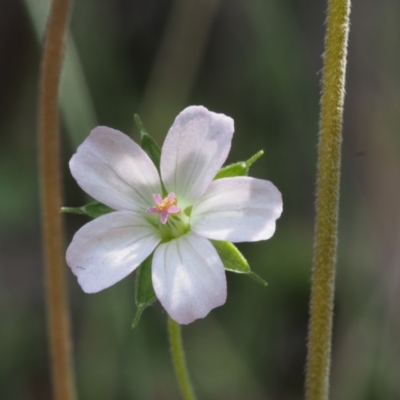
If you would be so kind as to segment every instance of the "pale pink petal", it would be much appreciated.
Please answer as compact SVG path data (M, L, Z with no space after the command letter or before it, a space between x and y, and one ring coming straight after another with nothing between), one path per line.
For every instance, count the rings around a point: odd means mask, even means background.
M153 204L153 193L161 192L161 185L157 170L153 163L144 151L130 138L119 131L106 127L101 126L95 128L88 137L79 147L77 151L71 159L70 164L71 173L84 191L97 200L117 210L144 210Z
M246 177L234 177L215 180L197 203L192 208L192 229L200 235L217 240L224 240L232 242L248 242L269 239L275 231L275 221L280 217L282 210L282 197L278 189L269 181Z
M183 209L189 206L203 194L225 161L229 152L234 128L233 120L223 114L214 113L201 106L191 106L182 111L177 117L169 131L163 145L161 159L161 174L166 190L175 193L178 200L178 204Z
M153 251L160 241L160 237L155 229L140 215L130 211L117 211L102 216L84 225L75 235L67 251L66 259L83 290L88 293L95 293L111 286L125 277L138 267Z
M226 279L223 265L215 249L208 240L193 233L189 233L181 237L160 245L154 253L152 265L152 279L155 292L157 297L172 319L181 324L188 324L199 318L203 318L213 309L225 303L227 294Z
M155 207L150 207L152 208L149 208L145 211L148 213L152 214L156 214L160 213L159 209Z

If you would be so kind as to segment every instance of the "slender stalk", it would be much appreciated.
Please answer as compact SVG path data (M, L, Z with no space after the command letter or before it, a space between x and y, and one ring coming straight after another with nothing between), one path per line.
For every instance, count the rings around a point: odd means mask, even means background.
M322 86L318 158L316 216L314 251L314 262L310 311L309 337L306 384L306 400L328 400L333 308L337 238L339 193L342 119L345 89L345 77L349 24L350 0L329 0L328 5L327 23Z
M170 318L168 318L168 329L169 333L171 354L177 378L179 386L181 390L184 400L195 400L195 396L192 387L189 377L187 369L183 347L181 331L181 326L176 322Z
M59 85L71 0L52 0L43 55L43 60L41 74L39 129L40 172L42 196L42 214L47 307L53 389L53 398L57 400L71 400L75 398L71 361L70 327L65 278L63 223L61 213L60 150L58 104Z

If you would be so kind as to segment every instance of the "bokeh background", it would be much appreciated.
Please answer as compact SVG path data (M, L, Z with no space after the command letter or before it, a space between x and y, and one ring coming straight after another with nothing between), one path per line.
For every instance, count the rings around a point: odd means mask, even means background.
M183 330L188 362L199 399L301 400L303 389L312 252L319 90L321 76L325 10L325 1L267 0L76 0L72 15L70 39L66 55L61 98L65 205L80 206L87 200L69 174L67 161L92 128L101 123L139 137L132 115L138 111L148 131L161 143L176 114L189 104L202 104L211 110L234 117L236 129L230 161L244 160L262 148L266 155L252 168L252 175L273 181L283 193L284 212L274 237L269 241L239 246L255 271L269 282L267 289L244 276L228 274L228 303ZM339 246L331 386L333 400L391 400L400 399L400 211L400 73L400 2L396 0L354 0L352 7L344 133ZM41 41L48 9L48 0L0 0L0 399L5 400L42 400L51 399L40 232L40 209L37 152L37 107ZM179 395L168 352L166 314L158 304L145 311L138 328L130 329L134 313L134 274L113 287L95 295L85 295L66 266L70 292L75 366L79 399L118 399L161 400L178 399ZM86 220L85 216L65 216L68 240Z

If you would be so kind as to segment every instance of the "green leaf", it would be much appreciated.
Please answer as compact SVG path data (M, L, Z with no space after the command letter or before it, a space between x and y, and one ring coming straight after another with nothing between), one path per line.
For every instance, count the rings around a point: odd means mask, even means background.
M97 202L93 202L81 207L62 207L60 212L86 215L92 218L96 218L111 212L115 210L101 203Z
M153 287L152 282L151 271L152 261L153 255L150 255L140 266L137 271L136 275L135 288L135 301L137 308L136 314L133 322L131 327L135 328L138 324L141 316L144 310L149 306L153 304L156 300L156 296Z
M161 149L152 137L148 134L144 128L143 124L138 114L134 114L134 119L141 136L141 145L142 149L146 152L159 171L161 153Z
M231 243L226 241L222 241L210 240L217 252L223 263L225 269L232 272L246 274L253 279L262 285L267 286L267 282L265 281L250 269L250 267L247 261L238 249Z
M221 169L215 176L214 180L223 178L241 176L245 176L248 174L250 166L256 161L265 153L261 150L246 161L234 163L227 166Z

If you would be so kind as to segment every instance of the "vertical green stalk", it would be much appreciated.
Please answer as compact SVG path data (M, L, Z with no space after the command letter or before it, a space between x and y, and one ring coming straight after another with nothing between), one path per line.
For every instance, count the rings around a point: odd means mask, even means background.
M47 311L53 388L53 399L58 400L71 400L75 398L71 359L70 327L65 277L63 223L60 211L61 205L60 150L58 102L59 85L71 0L52 0L44 48L41 75L39 118L39 149L42 207L43 240L44 246Z
M189 377L186 364L185 356L183 348L182 338L181 331L181 326L171 318L168 318L168 327L170 343L171 354L177 378L179 386L181 390L184 400L195 400L195 396L192 387Z
M306 388L306 400L327 400L329 393L329 381L335 272L337 238L340 169L342 120L345 89L345 78L349 22L350 0L329 0L328 6L322 86L317 181L316 217L314 252L314 262L310 311L309 337L307 367Z

